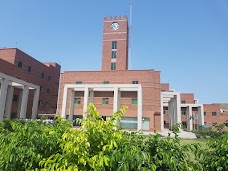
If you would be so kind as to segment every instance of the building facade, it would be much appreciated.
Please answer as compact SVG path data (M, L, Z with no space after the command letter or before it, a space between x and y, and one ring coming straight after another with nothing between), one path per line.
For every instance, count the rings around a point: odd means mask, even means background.
M38 118L37 114L46 114L52 116L57 113L63 117L72 120L83 117L83 113L89 103L94 103L96 107L104 119L108 119L114 111L115 112L123 106L127 106L128 108L120 123L121 126L129 130L158 131L163 131L165 127L171 129L176 122L182 123L182 128L192 130L196 128L200 125L213 125L217 123L222 123L228 120L228 104L199 104L193 93L181 93L174 90L170 89L168 83L161 83L160 78L160 72L153 69L145 70L128 70L128 20L126 16L124 17L116 17L104 18L104 23L102 49L102 66L100 71L65 71L60 74L60 66L56 63L42 63L27 54L16 48L8 48L0 49L0 121L4 118Z
M52 113L52 114L56 112L58 92L59 85L60 67L57 63L42 63L27 54L16 48L5 48L0 50L0 85L1 83L0 104L1 115L0 119L5 118L37 118L37 113Z
M103 40L102 55L102 67L101 71L66 71L61 74L60 89L58 104L58 112L64 117L70 116L73 119L82 117L85 106L92 101L100 113L104 118L108 118L114 112L122 106L127 106L128 108L120 124L127 129L133 130L142 129L145 131L161 130L160 117L160 71L150 70L128 70L128 24L127 17L122 17L104 18ZM69 88L65 90L65 94L64 91L65 86ZM71 103L74 98L74 104Z
M197 129L199 125L212 126L218 123L223 123L228 120L228 104L220 104L222 103L214 104L198 104L198 100L196 99L195 98L193 93L179 93L180 95L180 101L179 99L180 107L180 113L181 117L179 122L183 123L182 124L182 128L185 129L191 129L189 130ZM170 121L169 117L170 113L168 104L167 104L163 106L164 127L166 128L170 128ZM175 90L170 90L169 88L169 84L167 83L165 84L161 84L161 94L165 92L172 92ZM228 125L226 122L226 126L228 127Z

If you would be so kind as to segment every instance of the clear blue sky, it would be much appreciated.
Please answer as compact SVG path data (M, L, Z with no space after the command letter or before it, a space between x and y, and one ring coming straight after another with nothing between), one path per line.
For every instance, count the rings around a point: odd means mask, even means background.
M196 98L198 98L200 103L209 103L228 102L228 0L133 0L133 17L132 56L130 62L130 69L153 69L161 71L161 81L170 83L170 87L176 91L194 93ZM129 15L129 0L41 0L37 1L25 0L1 0L0 5L0 47L17 47L40 61L54 61L58 63L62 66L62 71L71 70L100 70L101 66L103 16L110 16Z

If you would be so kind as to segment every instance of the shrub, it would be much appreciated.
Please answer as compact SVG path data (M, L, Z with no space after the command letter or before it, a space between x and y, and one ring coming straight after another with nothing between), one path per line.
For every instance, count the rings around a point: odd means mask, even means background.
M199 138L217 138L223 135L223 134L227 134L228 133L225 129L224 131L225 126L224 122L223 124L217 124L211 127L199 126L201 127L197 128L199 129L194 131L198 139Z
M27 123L22 120L17 120L7 121L6 120L1 123L0 134L0 170L14 171L16 170L20 171L25 170L32 170L39 169L39 162L44 158L46 158L59 151L60 149L59 144L59 140L66 129L71 128L71 125L67 122L62 120L61 123L55 124L48 124L41 122L43 121L29 120Z
M204 170L211 171L217 170L218 171L227 171L228 169L228 134L224 134L218 138L212 139L208 142L209 149L204 150L198 149L198 154L196 157L197 160L201 162L200 163L204 169Z

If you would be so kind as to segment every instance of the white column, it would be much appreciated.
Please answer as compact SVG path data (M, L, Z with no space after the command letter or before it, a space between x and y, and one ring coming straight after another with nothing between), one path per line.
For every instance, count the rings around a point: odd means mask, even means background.
M13 99L14 87L13 86L9 86L8 89L8 93L6 102L5 115L6 118L10 119L11 111L12 103Z
M86 108L87 110L88 102L89 90L87 86L86 86L84 90L84 103L83 110L85 113ZM87 118L87 113L86 116Z
M1 80L1 86L0 101L0 121L4 120L3 119L3 116L5 112L6 97L7 96L8 84L9 84L8 80L4 79L5 80Z
M138 117L137 121L138 121L137 129L140 130L142 129L142 89L141 85L139 85L137 94L138 108L138 116L136 117Z
M163 105L163 95L162 92L160 97L161 101L161 132L165 131L164 130L164 115L163 108L164 110Z
M38 110L39 100L40 89L38 88L39 89L35 89L34 92L33 104L32 111L32 116L31 117L32 119L36 119L37 117Z
M119 91L118 87L115 87L114 89L114 93L113 106L113 111L114 113L118 111L118 91Z
M67 103L68 89L66 85L65 84L64 89L63 95L62 108L61 117L64 118L66 118L66 109Z
M25 119L26 117L27 110L27 106L29 91L29 87L26 85L24 85L24 87L22 91L22 98L21 105L20 114L20 118L21 118Z
M193 126L192 122L193 118L192 110L192 106L188 106L188 112L187 121L188 121L187 125L187 129L191 131L193 130Z
M169 125L169 129L173 128L172 127L172 114L173 116L172 109L172 97L168 103L168 111Z
M203 105L202 105L198 107L198 125L204 125L204 114Z
M176 96L174 96L174 98L172 102L173 102L173 123L174 125L177 121L177 107L176 103L177 105L176 100Z
M180 98L180 94L178 93L176 97L176 115L177 117L176 122L181 123L181 111Z
M118 96L117 105L118 111L120 109L121 105L121 91L118 91Z
M18 100L18 104L17 113L17 117L20 118L21 102L22 102L22 90L19 91Z
M91 88L90 93L90 103L94 103L94 92Z
M70 102L70 107L69 120L72 121L73 119L74 112L74 108L75 104L74 106L75 98L75 92L76 91L72 90Z

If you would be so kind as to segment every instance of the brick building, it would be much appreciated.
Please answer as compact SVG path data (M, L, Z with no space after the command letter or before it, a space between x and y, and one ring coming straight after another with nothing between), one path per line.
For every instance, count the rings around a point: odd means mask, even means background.
M211 126L216 124L217 123L225 123L223 122L228 121L228 104L223 104L219 103L221 104L204 104L204 115L205 125L207 125ZM226 126L228 127L227 123Z
M104 18L103 42L102 55L102 67L101 71L66 71L61 74L60 91L58 102L58 112L64 117L68 116L72 119L81 118L84 110L89 102L93 102L100 113L105 118L110 117L111 113L117 110L122 106L129 106L120 124L127 129L142 129L146 131L161 130L160 111L160 93L161 89L160 84L160 72L152 69L150 70L128 70L128 24L127 17Z
M105 18L104 19L102 58L102 67L100 71L65 71L60 74L60 66L56 63L42 63L16 48L8 48L0 49L0 121L4 118L37 118L37 112L40 114L53 114L57 112L63 117L67 117L71 120L83 117L83 112L90 103L94 103L96 107L104 119L108 119L112 112L116 111L122 106L128 106L127 111L119 124L126 129L132 130L141 129L145 131L152 131L156 130L161 131L165 128L171 128L174 123L178 122L182 122L182 127L191 130L200 125L212 125L216 123L221 123L228 120L228 104L199 104L193 93L181 93L169 88L169 83L160 83L160 72L153 69L147 70L128 70L128 24L127 17L115 17Z
M94 103L104 119L110 117L111 113L116 111L123 105L128 106L127 111L119 124L127 129L141 129L145 131L163 130L165 128L171 128L174 123L178 122L182 122L182 127L191 130L200 125L208 124L212 126L214 118L218 124L227 120L227 104L220 105L216 104L207 105L199 104L193 93L182 93L169 89L169 83L160 83L160 71L150 70L128 70L128 24L127 17L114 17L106 18L105 16L104 21L102 55L102 67L101 71L66 71L61 74L60 88L58 102L58 107L57 112L60 113L62 117L69 117L69 119L74 120L77 118L82 118L83 112L90 102ZM211 115L205 115L205 113L211 113ZM212 116L212 115L219 115L219 117Z
M52 114L56 112L58 92L60 71L60 66L56 63L42 63L27 54L16 48L5 48L0 50L0 80L1 86L0 105L1 115L0 120L3 118L37 118L37 113L52 113Z
M198 127L198 116L197 116L199 112L197 106L199 106L198 101L198 100L194 98L194 94L192 93L180 93L180 104L181 118L182 128L189 128L188 125L190 120L192 120L191 122L192 126L192 130ZM206 125L211 126L216 124L217 123L223 123L228 120L228 104L223 104L220 103L216 104L203 104L202 106L202 110L204 121L204 125ZM164 105L163 109L164 121L164 126L165 128L169 128L169 107ZM169 89L169 84L161 84L161 91L163 92L167 92L174 91ZM192 106L192 109L190 115L189 112L189 106ZM226 126L228 127L227 123Z

